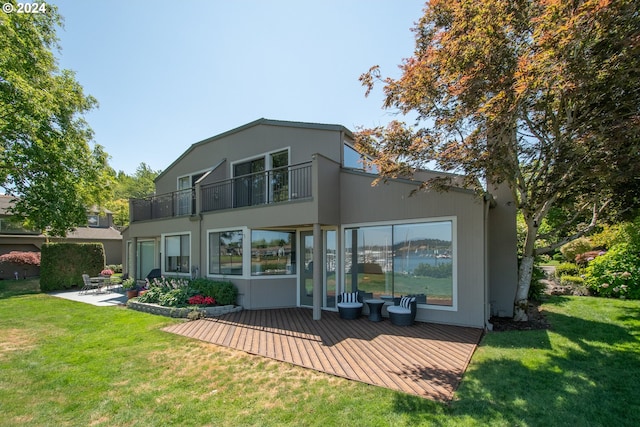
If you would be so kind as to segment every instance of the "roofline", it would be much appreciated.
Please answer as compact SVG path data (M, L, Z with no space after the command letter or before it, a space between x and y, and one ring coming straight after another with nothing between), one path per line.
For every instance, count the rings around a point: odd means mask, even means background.
M172 167L178 163L192 151L199 146L213 142L217 140L259 125L313 129L322 130L327 130L341 132L345 133L348 137L353 138L353 132L342 125L332 124L325 124L304 122L286 121L268 119L263 118L254 121L205 139L198 142L194 143L188 148L153 180L155 182L167 173Z

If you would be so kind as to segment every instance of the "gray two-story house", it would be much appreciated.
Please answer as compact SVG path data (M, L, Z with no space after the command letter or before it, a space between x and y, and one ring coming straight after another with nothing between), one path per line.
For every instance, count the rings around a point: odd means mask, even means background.
M323 310L336 310L336 294L345 291L361 290L375 297L418 295L418 320L483 328L491 314L511 315L517 275L515 209L508 197L499 193L482 197L467 189L455 186L446 192L422 191L410 196L418 181L399 179L372 186L376 171L367 170L353 144L353 134L343 126L261 119L192 145L156 179L156 195L130 201L130 226L124 230L125 270L137 278L144 278L152 269L159 268L164 276L203 277L233 281L239 291L239 304L246 309L309 307L318 320ZM438 173L425 171L414 177L419 180Z

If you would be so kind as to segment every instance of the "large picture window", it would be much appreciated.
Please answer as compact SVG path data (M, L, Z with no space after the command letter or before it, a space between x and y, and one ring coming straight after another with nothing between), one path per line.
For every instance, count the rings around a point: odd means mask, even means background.
M243 233L242 230L214 232L209 233L209 274L239 275L243 275L242 264Z
M175 235L165 236L165 240L164 244L165 250L165 271L169 272L184 273L190 273L190 234L183 234L181 235Z
M453 306L454 285L453 274L454 257L453 238L453 221L438 221L406 224L399 224L380 226L357 227L345 229L345 282L347 291L356 290L372 293L374 297L389 296L416 295L419 303L432 305Z
M251 275L291 275L296 273L295 263L296 255L295 232L262 230L253 230L251 238Z

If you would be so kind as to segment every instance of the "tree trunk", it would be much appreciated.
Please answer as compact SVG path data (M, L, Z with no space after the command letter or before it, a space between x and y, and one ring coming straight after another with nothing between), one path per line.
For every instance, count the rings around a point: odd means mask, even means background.
M527 231L523 253L519 268L518 281L514 304L514 320L519 321L528 321L528 296L533 270L535 255L535 250L534 245L537 235L537 222L530 218L525 218L527 226Z
M528 307L528 295L533 268L534 260L534 256L523 256L519 267L518 284L514 304L514 320L519 321L527 321L528 319L527 311Z

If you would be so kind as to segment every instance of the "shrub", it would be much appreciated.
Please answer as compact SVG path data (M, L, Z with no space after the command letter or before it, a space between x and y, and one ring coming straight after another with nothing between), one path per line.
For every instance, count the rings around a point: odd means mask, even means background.
M0 255L0 262L14 263L20 265L27 265L40 266L41 260L41 256L40 252L12 251L6 254Z
M194 309L187 314L187 319L191 321L201 319L206 317L205 313L202 312L197 310L198 309Z
M162 288L158 287L150 287L146 292L138 297L139 302L147 303L151 303L158 304L160 301L160 297L166 292Z
M563 263L555 267L555 276L560 279L563 276L568 275L577 276L579 271L579 269L577 265L572 263Z
M585 266L591 261L597 257L604 254L606 252L602 251L590 251L577 255L575 260L577 264L584 267Z
M195 279L191 281L184 279L167 278L162 277L154 280L149 283L147 292L137 298L139 302L148 303L154 303L168 307L183 307L189 305L212 305L216 304L225 305L235 305L237 297L237 288L231 282L215 281L204 278Z
M561 277L560 284L563 286L582 286L584 283L584 279L579 276L565 275Z
M215 293L213 296L218 304L223 305L235 305L238 293L238 291L234 284L230 282L216 282Z
M532 300L540 301L542 296L544 293L546 285L542 280L546 277L545 272L538 266L534 264L531 281L529 289L528 298Z
M640 298L640 257L638 253L638 247L630 243L622 243L615 245L605 254L593 260L588 266L586 270L586 286L596 295L606 297L629 298L636 299Z
M70 288L75 286L79 286L83 283L82 274L87 274L91 276L97 276L104 267L105 263L105 257L103 243L45 243L41 250L41 258L40 283L42 291L50 291Z
M123 270L122 265L123 264L111 264L107 266L107 269L109 269L113 271L115 273L122 273Z
M188 292L188 287L184 287L180 288L172 289L167 292L161 294L159 298L158 304L167 307L178 307L186 305L189 297Z
M569 262L575 262L576 256L583 253L590 251L592 248L592 243L586 238L579 238L568 243L562 246L560 250L565 260Z
M191 281L189 285L197 294L201 294L202 296L206 296L215 297L216 281L211 280L204 278L199 278Z
M238 292L234 284L228 281L216 281L203 278L195 279L190 282L190 288L197 294L204 296L210 296L220 305L235 305Z
M437 265L433 265L424 263L420 263L414 270L413 272L415 276L425 276L435 278L445 278L452 277L452 263L448 262Z
M208 296L198 295L200 294L193 296L188 299L188 304L191 305L204 305L208 306L217 304L214 298L210 296Z
M608 249L617 243L622 243L620 233L621 235L621 229L620 225L603 225L601 231L589 237L592 243L595 248L601 248Z

